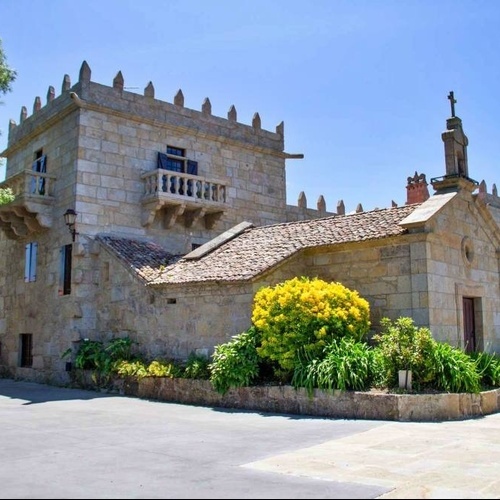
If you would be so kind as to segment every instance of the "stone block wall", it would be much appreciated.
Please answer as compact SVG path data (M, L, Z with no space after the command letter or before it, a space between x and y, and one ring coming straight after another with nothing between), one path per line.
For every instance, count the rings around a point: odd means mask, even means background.
M101 250L99 262L99 291L92 306L96 311L96 329L94 335L103 340L107 338L129 336L139 344L138 349L148 357L171 357L185 360L191 352L202 352L211 354L215 345L226 342L234 335L242 332L250 326L251 304L253 297L252 284L230 285L205 285L171 286L161 289L147 287L133 276L111 255Z
M312 249L307 252L305 259L305 267L309 276L317 276L327 281L338 281L353 290L357 290L361 296L369 301L372 324L372 328L377 328L381 318L386 316L394 319L400 316L413 316L414 304L409 270L412 264L410 257L410 241L400 238L391 245L386 239L382 242L371 242L348 245L340 245L329 248L322 248Z
M500 389L485 391L478 394L464 393L416 394L396 394L376 392L341 391L329 391L314 390L313 395L309 395L305 389L295 389L290 386L264 386L233 388L223 395L214 390L209 381L147 377L136 382L124 381L121 388L126 395L187 404L198 404L216 407L231 408L289 414L308 415L320 417L398 421L443 421L475 418L498 412L500 408Z
M447 206L447 210L436 217L432 234L428 239L428 252L429 258L427 263L428 275L430 328L438 339L464 348L463 329L463 297L474 298L476 336L479 348L491 352L500 352L500 325L497 311L500 310L499 279L499 261L495 246L498 236L488 230L487 226L477 223L482 218L470 194L462 190Z

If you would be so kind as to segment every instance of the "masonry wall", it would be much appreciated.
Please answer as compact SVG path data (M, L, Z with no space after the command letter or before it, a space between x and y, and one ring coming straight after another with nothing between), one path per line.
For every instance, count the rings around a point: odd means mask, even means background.
M72 296L58 296L60 268L60 250L62 246L71 243L71 236L64 224L63 214L74 202L77 156L78 114L71 104L68 96L62 96L49 107L39 110L36 118L29 117L22 123L27 136L18 138L10 149L7 167L7 178L27 170L31 171L35 153L41 148L47 157L47 173L54 176L53 191L58 194L52 199L52 227L48 230L14 240L8 238L4 232L0 232L0 363L14 374L20 374L43 381L51 372L64 370L64 363L59 356L70 344L75 335L74 322L79 313ZM33 369L19 367L20 349L20 336L23 332L33 334ZM29 243L38 243L36 274L36 282L25 282L25 246Z
M97 327L96 336L103 340L118 336L129 336L139 343L138 349L145 355L151 358L160 357L172 357L185 360L191 352L211 354L215 345L228 341L232 335L243 332L249 325L249 307L252 297L252 284L226 286L172 286L167 289L155 289L148 287L132 276L114 256L101 249L98 267L100 291L95 304L97 312Z
M461 190L436 217L428 241L428 277L430 328L438 339L464 348L463 297L470 297L474 299L476 331L476 338L479 342L478 348L491 352L500 352L500 290L498 244L498 237L485 222L483 216L478 210L470 194Z
M91 82L83 82L73 88L85 104L80 111L80 119L76 210L80 215L80 230L91 236L99 232L148 237L170 249L174 253L184 253L191 250L191 245L204 243L243 220L259 225L279 222L285 220L286 192L285 165L282 135L214 116L206 112L197 111ZM144 191L143 173L156 170L158 152L166 152L167 145L184 149L186 157L198 162L198 175L227 185L227 205L223 216L213 229L205 229L202 218L190 227L184 226L182 217L170 228L164 229L161 211L150 226L143 227L141 201Z
M192 243L201 244L243 220L259 224L278 222L286 218L286 189L283 127L272 133L260 128L260 118L250 126L237 122L235 114L229 119L212 116L209 105L198 111L155 99L151 94L141 95L91 82L90 72L82 67L79 82L72 86L65 75L60 96L51 89L43 106L37 97L30 117L24 108L18 125L10 122L7 155L7 179L32 168L35 152L42 149L47 158L47 173L54 177L51 207L51 228L27 238L10 239L0 230L0 351L0 364L16 374L39 379L65 366L59 355L82 338L95 338L106 333L137 331L141 341L168 330L168 345L175 354L184 355L189 349L212 345L226 336L226 330L212 329L206 315L197 326L189 306L179 319L158 297L159 305L152 310L149 294L131 278L123 278L130 290L113 287L108 304L98 297L102 276L93 247L93 235L103 232L155 240L174 253L190 252ZM208 230L201 221L186 229L182 218L171 228L164 228L161 214L147 227L142 224L143 172L155 171L158 151L165 152L168 145L184 148L188 157L197 161L199 174L228 185L226 213L213 229ZM60 248L72 241L62 215L69 208L76 209L78 234L73 249L72 291L70 295L58 296ZM33 241L38 243L37 280L32 283L24 283L25 244ZM19 367L19 337L21 333L33 333L33 369ZM120 293L133 297L135 306L149 314L132 317L120 310ZM202 312L207 301L213 310L213 296L195 292L189 302ZM198 343L183 341L177 327L181 323L190 336L202 335ZM231 325L230 333L236 333L243 323L237 316ZM179 292L177 312L186 301ZM151 319L159 312L159 319Z
M215 345L226 342L233 336L250 327L253 298L257 290L263 286L271 286L296 276L317 276L328 281L339 281L360 293L370 304L374 329L378 326L380 317L387 316L393 318L412 315L412 297L408 270L410 265L410 244L403 241L392 241L387 244L361 244L342 248L316 249L296 256L253 283L229 285L223 284L217 285L167 286L157 289L146 287L130 275L114 256L102 249L99 257L101 269L97 307L97 331L106 336L130 336L139 342L141 350L149 356L170 356L184 359L193 351L211 354Z

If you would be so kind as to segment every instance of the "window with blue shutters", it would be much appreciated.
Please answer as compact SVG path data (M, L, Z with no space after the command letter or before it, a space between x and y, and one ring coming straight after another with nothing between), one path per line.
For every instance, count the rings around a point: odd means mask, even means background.
M24 278L25 282L32 282L36 281L37 261L37 256L38 242L31 242L25 245L25 274Z
M198 175L198 162L187 158L185 149L175 147L171 146L167 146L167 150L166 153L158 152L157 168L194 175Z
M183 174L198 175L198 163L187 158L185 149L175 147L167 145L167 149L166 153L158 152L157 168L180 173ZM170 176L170 183L168 186L167 176L163 176L162 183L162 191L169 191L175 194L193 196L193 179L187 179L183 176ZM185 193L186 186L187 188Z

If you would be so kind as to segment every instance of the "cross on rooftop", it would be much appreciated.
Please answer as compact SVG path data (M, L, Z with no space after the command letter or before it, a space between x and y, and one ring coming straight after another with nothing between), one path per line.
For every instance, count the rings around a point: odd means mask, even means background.
M451 108L451 116L454 117L455 117L455 104L457 101L454 97L454 92L452 91L450 91L449 95L446 97L450 100Z

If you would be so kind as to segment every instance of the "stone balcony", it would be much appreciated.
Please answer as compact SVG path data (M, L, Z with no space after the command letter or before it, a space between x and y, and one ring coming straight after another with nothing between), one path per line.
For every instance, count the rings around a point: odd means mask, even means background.
M206 228L211 230L227 208L227 186L220 181L210 180L205 177L158 168L141 175L144 182L144 194L141 201L143 206L142 225L150 226L158 213L162 215L164 228L170 228L177 220L182 221L185 227L191 227L198 219L203 219Z
M53 195L53 187L55 176L45 173L28 170L24 170L0 183L0 188L10 188L16 198L11 202L0 206L0 229L4 231L7 237L11 239L20 239L48 229L52 226L53 218L52 212L55 199Z

